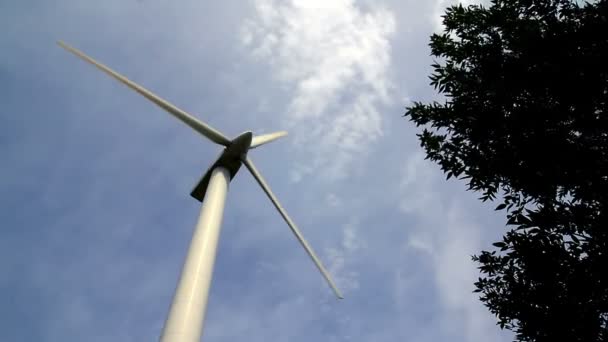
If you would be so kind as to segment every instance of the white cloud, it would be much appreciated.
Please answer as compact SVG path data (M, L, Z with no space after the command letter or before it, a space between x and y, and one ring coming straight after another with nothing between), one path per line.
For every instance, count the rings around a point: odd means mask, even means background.
M348 293L359 288L359 272L350 267L349 261L355 258L357 252L366 247L363 242L359 237L358 230L358 222L354 220L344 226L342 230L342 238L340 247L336 248L328 248L326 251L329 263L328 270L334 277L338 287L344 292Z
M445 189L439 193L437 189L444 180L437 169L428 162L424 161L421 153L416 153L407 160L401 184L403 195L400 207L403 212L416 218L418 223L411 232L404 248L421 252L431 259L431 269L442 308L442 328L450 335L462 335L469 341L484 341L501 340L492 322L492 317L472 293L473 283L479 274L469 256L480 251L482 244L482 234L481 229L474 219L466 216L469 211L462 205L462 200Z
M401 191L400 209L406 213L419 213L431 210L436 210L440 211L441 202L436 200L439 195L432 185L434 179L438 177L439 173L434 170L430 162L424 160L424 153L419 151L410 155L406 162L403 172L403 176L399 184Z
M342 201L336 194L332 193L328 193L326 196L326 203L331 207L338 207L342 205Z
M392 13L384 9L362 10L353 0L321 1L291 1L257 0L255 4L256 18L247 21L242 32L242 42L250 49L253 56L266 62L272 69L275 77L283 86L289 98L284 123L293 133L297 152L304 154L301 160L310 160L305 164L297 164L292 173L292 181L297 181L323 167L324 179L331 181L340 179L347 175L347 170L353 163L356 156L364 155L368 149L383 133L379 106L388 104L391 85L388 75L391 49L390 38L395 29L395 21Z

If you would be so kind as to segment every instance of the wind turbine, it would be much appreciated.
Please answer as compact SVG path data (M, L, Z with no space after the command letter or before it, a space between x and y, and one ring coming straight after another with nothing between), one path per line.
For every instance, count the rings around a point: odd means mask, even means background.
M91 64L145 97L214 143L224 146L224 150L203 176L190 195L202 203L201 210L168 315L160 338L161 342L196 342L200 340L214 264L228 185L243 163L278 211L339 299L343 298L327 271L278 200L248 155L250 150L275 140L286 135L284 131L255 136L249 131L243 133L231 140L220 132L144 88L76 49L60 41L58 45Z

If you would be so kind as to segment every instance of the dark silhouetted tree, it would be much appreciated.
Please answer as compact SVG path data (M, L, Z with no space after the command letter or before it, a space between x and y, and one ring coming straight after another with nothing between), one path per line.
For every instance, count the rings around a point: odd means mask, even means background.
M438 164L448 176L466 180L469 190L479 192L483 201L498 201L497 210L505 210L507 223L511 228L495 246L473 257L483 276L474 284L481 300L497 318L499 326L515 331L517 341L608 341L608 4L608 0L586 3L564 0L495 0L488 6L454 6L447 9L444 18L445 32L431 36L431 52L436 59L430 83L443 95L443 101L425 104L418 102L407 108L405 116L422 128L419 138L428 158Z

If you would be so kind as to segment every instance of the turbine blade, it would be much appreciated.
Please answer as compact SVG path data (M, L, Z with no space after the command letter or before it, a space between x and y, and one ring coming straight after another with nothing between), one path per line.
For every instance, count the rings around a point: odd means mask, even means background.
M108 67L96 61L79 50L67 45L59 40L58 45L80 58L88 62L112 77L139 93L178 119L212 141L221 145L228 146L231 141L221 133L184 111L180 109L163 99L159 97L143 87L128 79L124 76L112 70Z
M287 131L278 131L280 132L275 132L273 133L256 136L253 137L250 149L252 149L259 146L273 141L287 135Z
M281 205L263 178L249 158L243 158L243 162L269 198L286 222L298 240L304 248L338 298L343 300L343 296L337 288L326 269L302 235L298 228Z

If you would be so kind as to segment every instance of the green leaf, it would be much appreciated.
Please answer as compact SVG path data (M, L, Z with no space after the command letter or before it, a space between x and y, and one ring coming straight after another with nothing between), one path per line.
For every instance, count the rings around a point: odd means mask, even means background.
M504 203L499 205L495 208L496 211L504 209L504 208L508 205Z
M499 248L503 248L507 246L506 245L504 242L496 242L492 244L494 246Z

